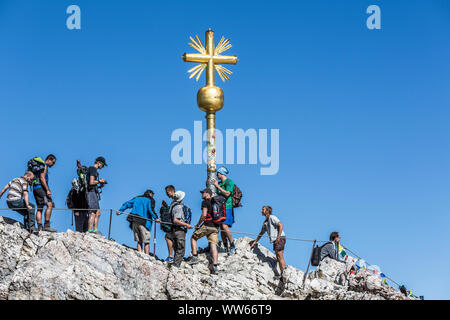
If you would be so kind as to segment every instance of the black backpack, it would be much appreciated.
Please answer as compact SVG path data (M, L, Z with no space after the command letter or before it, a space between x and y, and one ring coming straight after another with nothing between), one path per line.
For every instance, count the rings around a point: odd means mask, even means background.
M311 258L311 265L317 267L319 264L321 260L320 261L321 255L321 251L324 246L331 242L328 242L319 247L318 245L315 246L312 253Z
M218 224L222 224L226 219L226 200L227 200L224 196L218 195L214 197L213 197L211 202L213 211L211 215L213 223Z
M170 208L165 201L163 201L159 212L161 221L160 226L161 230L167 233L172 231L172 225L170 224L166 224L162 223L165 222L172 223L172 219L170 211Z
M81 163L78 159L77 161L77 174L78 180L80 187L80 191L83 192L87 192L88 183L87 179L88 167L86 166L81 165Z
M33 185L39 184L40 182L40 178L39 176L42 170L43 171L45 168L45 163L43 159L39 157L35 157L31 159L30 159L27 164L27 170L33 172L33 173L35 176L34 180L32 182Z

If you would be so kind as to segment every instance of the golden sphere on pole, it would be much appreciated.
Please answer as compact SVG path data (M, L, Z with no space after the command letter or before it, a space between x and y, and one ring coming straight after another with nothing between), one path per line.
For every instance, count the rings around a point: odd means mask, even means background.
M221 88L214 86L207 86L200 88L197 94L197 99L198 107L203 111L207 113L214 113L222 109L224 102L224 94Z

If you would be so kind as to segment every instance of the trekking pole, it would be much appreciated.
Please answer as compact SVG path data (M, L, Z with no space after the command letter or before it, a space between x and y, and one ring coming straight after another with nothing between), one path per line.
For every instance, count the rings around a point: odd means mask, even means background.
M153 251L155 259L156 257L156 221L154 221L154 240L153 238L154 245L154 249Z
M316 240L314 240L311 254L308 264L307 269L304 275L302 287L303 290L305 283L306 279L309 269L311 261L313 255L314 249L316 242Z
M110 240L111 229L112 217L113 210L111 208L110 210L110 216L109 229L108 236L108 240Z
M31 222L30 211L28 208L28 230L31 235Z

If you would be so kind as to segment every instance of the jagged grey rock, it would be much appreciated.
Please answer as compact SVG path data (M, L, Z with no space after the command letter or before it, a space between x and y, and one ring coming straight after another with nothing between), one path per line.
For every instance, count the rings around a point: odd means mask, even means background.
M276 259L273 253L261 245L252 250L249 245L250 239L245 237L236 239L236 254L219 253L219 275L211 275L209 255L205 253L199 255L200 262L192 266L183 262L179 268L171 266L151 256L143 254L97 235L77 233L69 230L63 233L55 233L41 232L37 235L31 235L18 224L5 223L0 216L0 299L200 299L204 300L213 299L368 299L407 299L395 289L382 284L377 277L362 272L346 277L343 284L341 277L348 266L326 258L317 269L309 274L303 287L304 273L289 265L284 272L285 284L280 279Z

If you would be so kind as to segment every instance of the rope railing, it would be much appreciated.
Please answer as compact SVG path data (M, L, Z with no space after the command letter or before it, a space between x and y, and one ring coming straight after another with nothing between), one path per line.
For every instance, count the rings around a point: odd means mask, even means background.
M85 211L101 211L110 213L110 218L108 240L112 239L110 236L113 212L118 212L122 215L123 214L129 216L134 216L147 221L150 221L155 224L154 243L154 255L156 256L155 252L156 248L156 223L168 225L177 225L172 222L158 221L156 219L146 218L138 215L113 209L95 209L79 208L81 209L73 208L52 208L52 210L59 211L70 211L74 212ZM307 239L286 237L287 240L303 242L313 242L313 249L315 243L323 243L330 242L327 240L321 240ZM256 237L260 234L253 233L234 231L228 230L229 233ZM341 243L342 248L353 254L355 257L361 260L363 259L353 251L346 246ZM0 211L7 211L26 210L30 210L27 208L0 208ZM400 286L396 281L389 277L384 274L387 279L394 283L398 286ZM271 238L267 235L262 235L261 238ZM375 266L367 262L364 258L364 260L368 266ZM228 231L221 230L220 233L225 233ZM38 207L33 207L34 210L38 209ZM309 264L308 267L309 270Z

